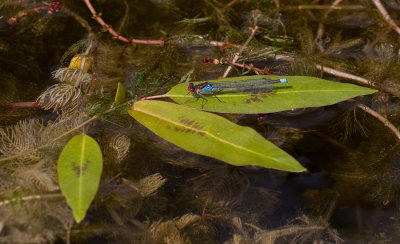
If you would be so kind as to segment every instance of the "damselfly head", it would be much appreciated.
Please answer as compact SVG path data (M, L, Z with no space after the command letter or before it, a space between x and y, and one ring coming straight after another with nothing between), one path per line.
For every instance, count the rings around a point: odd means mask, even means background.
M188 87L188 91L192 93L195 91L195 87L193 83L189 83Z

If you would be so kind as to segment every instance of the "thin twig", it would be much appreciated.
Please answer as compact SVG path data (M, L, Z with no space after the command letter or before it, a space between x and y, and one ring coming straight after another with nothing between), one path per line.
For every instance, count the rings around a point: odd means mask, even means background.
M356 106L361 109L368 113L382 122L385 126L389 128L395 136L397 140L400 140L400 131L387 119L383 116L378 113L365 105L358 103L357 102ZM355 101L356 100L351 99L351 101Z
M16 16L14 16L7 20L8 24L10 24L10 25L18 23L20 20L22 18L30 14L35 13L44 13L48 15L54 14L59 12L61 8L61 4L58 2L52 2L46 6L36 7L32 9L20 11Z
M332 4L330 8L328 8L324 15L319 23L317 34L315 40L315 42L320 51L323 52L324 50L324 48L322 44L322 37L324 33L324 23L328 17L329 13L343 0L335 0Z
M60 193L56 193L54 194L34 195L26 196L19 198L13 198L9 200L6 200L0 201L0 206L3 206L20 201L25 201L42 199L57 198L65 197Z
M202 62L205 63L219 64L220 65L228 64L239 67L244 68L249 70L253 70L260 74L262 74L271 75L268 70L267 68L263 69L257 68L252 65L242 64L231 61L228 59L214 59L206 57L207 58L204 58Z
M325 9L338 10L361 10L365 9L365 6L361 5L345 5L341 6L323 5L300 5L296 6L291 6L283 7L283 9L288 10L293 10L291 9L300 10L321 10Z
M105 22L96 11L89 0L84 0L85 3L89 10L93 15L93 18L101 25L103 29L107 31L113 36L119 40L120 40L127 43L142 44L157 45L163 46L164 45L166 41L162 40L145 40L133 39L129 39L119 34L109 25L105 23ZM212 46L215 46L225 48L229 46L230 47L238 48L242 47L240 45L230 44L229 42L213 41L209 41L208 44Z
M239 1L237 0L232 0L227 4L226 5L224 8L230 7Z
M16 102L18 103L13 103L10 105L12 109L13 108L39 108L41 107L39 103L37 102Z
M318 65L315 65L316 68L326 73L327 73L340 77L357 81L362 84L374 87L377 85L374 83L373 82L361 77L347 73L331 68L317 64Z
M219 41L210 41L207 43L211 46L215 46L218 47L225 48L229 47L238 48L238 49L242 47L242 46L236 44L232 44L227 41L223 42Z
M90 2L90 0L84 0L85 3L89 10L93 15L93 17L102 27L112 35L118 39L124 42L129 43L139 44L158 45L163 46L165 42L162 40L145 40L133 39L129 39L119 34L109 25L104 22L104 21L96 11Z
M400 91L393 89L384 86L380 87L376 83L369 80L361 77L341 71L328 67L317 64L315 66L317 69L329 74L339 77L356 81L361 84L374 88L379 90L393 95L394 96L400 97ZM267 56L274 58L278 60L283 60L289 62L294 62L295 58L289 56L283 55L274 55L272 54Z
M379 11L382 15L385 20L389 25L392 29L394 29L399 35L400 33L400 27L398 26L397 25L390 16L380 1L381 0L372 0L375 5Z
M83 18L74 12L64 7L63 12L69 15L73 18L88 32L89 36L93 36L94 33L91 27L87 21Z
M243 68L250 70L253 70L261 74L271 75L271 73L269 73L268 69L263 69L257 68L252 65L241 64L228 60L227 59L227 63L231 64L231 65Z
M337 70L317 64L315 67L320 70L326 73L328 73L338 77L349 79L356 81L357 81L362 84L374 87L376 87L375 83L364 78ZM386 118L370 108L366 106L361 104L357 104L357 107L365 111L379 120L392 131L398 140L400 140L400 133L394 125L388 120ZM385 92L389 93L395 96L400 96L399 92L388 88L382 87L381 90ZM294 62L294 58L280 55L278 59L285 60L290 62Z
M323 72L331 74L335 76L339 77L356 81L361 84L377 89L395 96L400 97L400 91L391 88L387 86L381 86L381 87L376 83L361 77L351 74L341 71L331 68L323 66L316 64L318 65L315 65L316 68L323 71Z
M255 27L251 28L250 27L251 33L250 35L244 44L242 46L238 53L235 53L235 55L233 59L232 58L232 62L236 62L239 58L241 54L255 35L256 31L258 30L258 26L256 25ZM222 78L226 78L230 71L231 71L232 67L233 66L229 66L225 71L222 77Z

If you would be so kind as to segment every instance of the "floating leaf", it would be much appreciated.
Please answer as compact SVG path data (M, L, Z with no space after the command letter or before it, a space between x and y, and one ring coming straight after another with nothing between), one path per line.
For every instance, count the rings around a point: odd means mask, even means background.
M116 106L118 106L125 102L126 98L126 90L124 86L123 86L119 81L118 86L116 94L114 101Z
M63 194L66 198L68 205L72 208L74 217L77 223L81 222L85 216L87 210L95 196L99 185L102 168L102 156L100 147L94 139L86 135L77 135L71 139L63 149L58 161L58 174L60 187Z
M371 94L377 91L376 90L351 84L328 81L320 78L303 76L284 76L289 83L277 84L274 85L272 91L268 92L251 93L247 92L237 92L233 93L225 92L216 94L222 102L218 101L215 97L209 95L205 98L208 100L204 105L203 109L208 111L226 113L244 113L248 114L257 113L270 113L299 108L324 106L334 104L357 96ZM201 110L202 99L193 97L187 94L188 83L177 84L166 95L178 103L187 105ZM213 80L218 82L225 81L236 81L260 78L263 77L274 79L283 78L280 76L266 76L255 76L237 77L218 80ZM195 84L201 83L197 81Z
M204 112L187 107L167 102L159 101L146 100L135 103L128 112L132 117L161 137L179 146L188 151L216 158L226 162L230 164L239 166L246 165L258 165L263 167L295 172L300 172L305 170L296 160L270 142L266 140L251 128L237 125L215 114Z

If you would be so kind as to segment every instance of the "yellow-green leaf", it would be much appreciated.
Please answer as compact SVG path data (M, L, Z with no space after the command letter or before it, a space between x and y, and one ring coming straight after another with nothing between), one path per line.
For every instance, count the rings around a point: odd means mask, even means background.
M86 212L94 198L99 186L100 178L102 170L102 156L100 147L94 139L86 135L77 135L71 139L63 149L58 161L58 173L60 188L67 201L68 205L72 208L74 217L77 223L81 222L85 216Z
M258 165L263 167L295 172L300 172L306 170L295 159L279 148L270 142L266 140L251 128L237 125L217 115L197 110L184 106L162 101L145 100L135 103L128 112L132 117L161 137L179 146L188 151L216 158L230 164L239 166L244 165Z
M358 96L372 94L377 90L351 84L330 81L314 77L300 76L263 76L254 76L236 77L218 80L213 80L218 82L229 81L236 81L252 79L258 79L264 77L273 79L286 78L288 83L276 84L271 92L260 92L256 93L246 92L225 92L215 93L222 102L210 95L206 96L207 101L202 109L202 99L193 97L187 94L188 83L178 84L169 91L166 96L172 98L175 102L196 108L214 112L229 113L244 113L248 114L255 113L269 113L299 108L324 106L333 104ZM193 82L197 84L201 82Z
M126 91L124 86L119 82L118 85L117 91L116 93L114 103L115 101L115 106L118 106L125 102L126 98Z

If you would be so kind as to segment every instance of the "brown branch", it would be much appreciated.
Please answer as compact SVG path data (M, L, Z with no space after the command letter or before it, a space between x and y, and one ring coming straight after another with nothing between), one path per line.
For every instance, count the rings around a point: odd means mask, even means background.
M89 10L93 15L93 18L101 25L104 30L108 32L117 39L124 42L129 43L139 44L158 45L163 46L166 42L167 41L161 40L148 40L130 39L123 36L118 33L99 16L102 15L96 12L96 11L89 0L84 0L85 3ZM232 47L237 48L241 48L241 46L240 45L230 44L229 42L213 41L209 41L208 44L212 46L215 46L223 48ZM232 1L232 4L234 4L234 1Z
M374 87L377 85L374 83L373 82L361 77L347 73L324 66L318 64L314 66L316 67L316 68L326 73L332 74L332 75L343 78L348 79L354 80L364 85Z
M356 81L361 84L374 88L387 93L391 94L395 96L400 97L400 91L396 89L391 89L391 87L385 86L380 86L376 83L361 77L341 71L331 68L316 64L315 67L320 70L326 73L339 77Z
M11 106L10 104L11 108L41 108L40 104L37 102L20 102L16 103L12 103Z
M89 36L93 36L93 31L91 27L87 21L83 18L74 12L66 8L64 8L64 12L69 15L73 18L85 29L86 29L89 34Z
M14 199L0 201L0 206L2 206L17 202L18 201L23 201L36 200L54 198L61 198L64 196L60 193L56 193L54 194L34 195L26 196L19 198L12 198Z
M129 43L139 44L158 45L163 46L165 42L163 41L165 40L145 40L133 39L129 39L119 34L109 25L105 23L105 22L96 11L90 2L90 0L84 0L85 3L89 10L93 15L93 17L103 28L116 38L124 42Z
M230 7L239 1L237 0L232 0L227 4L226 5L224 8Z
M376 88L377 84L364 78L327 67L318 64L314 66L320 70L326 73L339 77L356 81L364 85L371 86ZM394 125L388 120L386 118L370 108L366 106L361 104L357 104L357 107L365 111L376 118L380 121L391 130L398 140L400 140L400 133ZM379 89L392 95L400 97L400 92L389 88L383 87ZM290 62L294 62L295 60L294 58L287 56L281 55L275 58L283 60Z
M271 75L268 70L267 68L263 69L257 68L252 65L250 65L242 64L231 61L228 59L223 59L217 60L219 59L214 59L206 57L201 61L204 63L220 64L221 65L228 64L239 67L244 68L249 70L253 70L261 74L264 74Z
M329 74L339 77L356 81L360 84L368 86L379 90L394 95L392 96L400 97L400 91L396 89L391 89L391 87L379 86L376 83L369 80L356 75L351 74L341 71L328 67L317 64L315 66L317 69ZM289 62L294 62L295 58L289 56L281 55L274 55L272 54L267 56L274 58L278 60L283 60Z
M18 23L20 20L22 18L30 14L35 13L44 13L48 15L54 14L59 12L61 8L61 4L58 2L52 2L46 6L36 7L32 9L20 11L16 16L14 16L7 20L8 24L10 24L10 25Z
M387 119L383 116L378 113L365 105L358 103L357 102L356 106L361 109L368 113L379 120L380 121L387 127L388 127L390 131L394 134L397 140L400 140L400 133L398 129ZM351 99L350 101L354 101L356 100Z
M319 23L317 34L315 40L315 42L320 51L323 52L324 50L324 48L322 44L322 37L324 33L324 24L330 12L338 5L339 5L342 0L335 0L332 4L327 10Z
M283 9L288 10L322 10L326 9L335 10L361 10L365 9L365 6L361 5L346 5L342 6L324 5L299 5L297 6L291 6L283 7Z
M244 68L249 70L253 70L261 74L271 75L271 73L267 70L269 69L263 69L257 68L252 65L241 64L227 60L227 63L231 64L231 65Z
M239 57L244 50L255 35L256 31L258 30L258 26L256 24L254 27L250 28L251 32L250 36L248 38L244 44L242 46L238 53L235 53L235 55L232 61L232 62L236 62L239 58ZM225 71L222 77L222 78L226 78L230 71L231 71L232 67L233 66L229 66Z
M389 25L392 29L394 29L399 35L400 33L400 29L390 16L380 1L381 0L372 0L375 5L385 20Z

